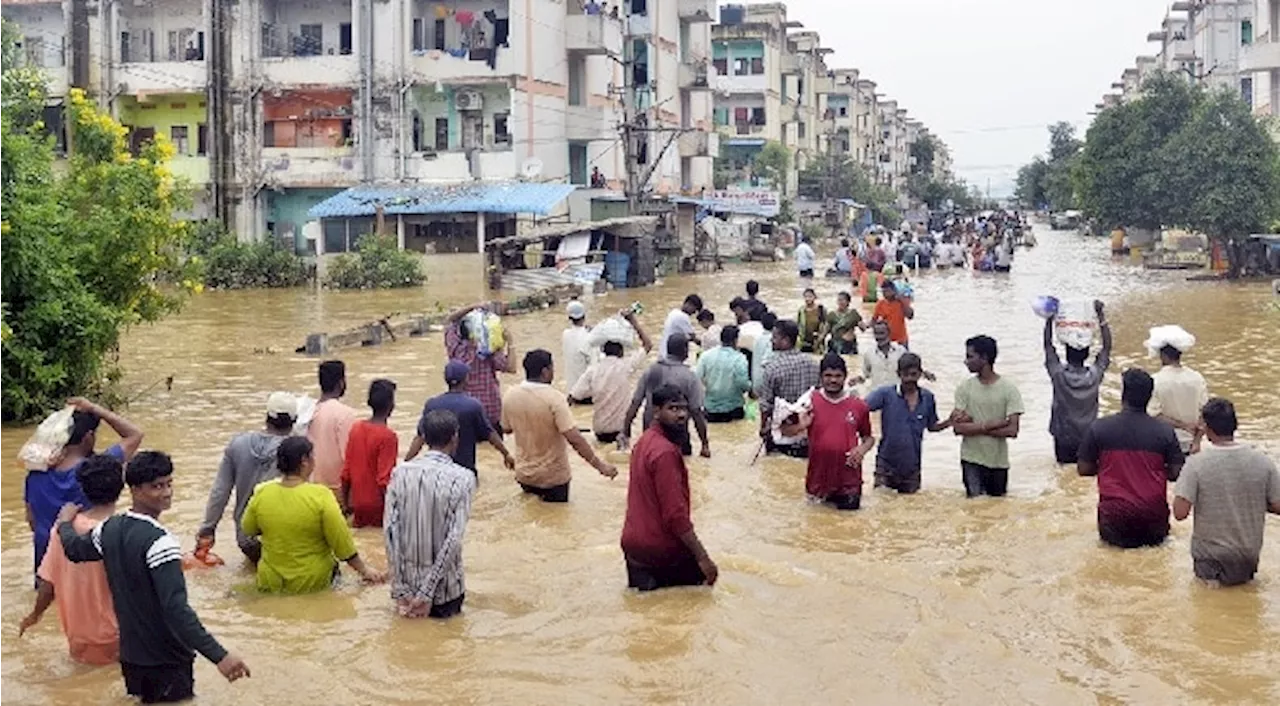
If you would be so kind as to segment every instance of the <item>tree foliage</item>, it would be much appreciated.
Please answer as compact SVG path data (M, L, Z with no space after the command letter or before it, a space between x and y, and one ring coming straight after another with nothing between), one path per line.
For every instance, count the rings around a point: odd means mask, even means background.
M1086 212L1107 227L1128 226L1149 229L1172 227L1198 230L1212 237L1230 238L1264 230L1280 213L1280 156L1265 128L1238 97L1226 91L1211 93L1174 75L1161 74L1146 82L1141 99L1103 110L1089 130L1073 179Z
M791 162L791 155L788 149L779 142L775 141L769 141L755 155L751 163L751 167L754 174L771 182L779 191L786 191L787 175Z
M188 242L188 252L200 269L205 286L216 289L279 288L301 286L311 280L312 267L294 252L281 248L273 239L265 239L259 242L242 242L216 221L205 221L195 226Z
M54 141L41 121L47 97L41 71L19 65L12 26L4 26L0 161L4 212L0 235L3 252L3 415L6 420L34 418L70 395L95 391L118 373L105 357L117 345L121 330L128 325L156 320L179 307L182 292L161 285L165 282L180 282L191 288L198 287L181 252L186 227L172 215L187 205L186 192L166 166L173 150L161 140L134 156L125 149L125 129L102 112L77 89L70 93L67 106L70 152L65 168L54 170Z
M400 250L395 238L387 235L365 234L358 239L355 254L340 254L329 263L326 285L338 289L400 288L420 285L427 280L422 270L421 255Z
M938 145L936 139L933 135L927 134L912 143L910 153L914 160L911 171L916 174L933 175Z
M1021 168L1017 175L1015 195L1021 203L1034 208L1045 207L1055 211L1075 208L1077 204L1072 174L1083 144L1076 136L1076 129L1071 123L1063 121L1049 126L1050 141L1047 158L1039 155Z
M896 206L896 197L889 187L874 183L863 168L846 154L827 153L812 157L798 176L798 192L801 197L811 199L848 198L868 206L875 222L898 224L901 218Z

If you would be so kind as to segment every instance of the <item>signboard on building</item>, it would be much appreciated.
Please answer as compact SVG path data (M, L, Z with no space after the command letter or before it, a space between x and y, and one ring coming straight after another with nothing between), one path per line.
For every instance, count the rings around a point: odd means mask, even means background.
M778 215L780 206L780 196L777 191L765 190L717 190L708 192L703 200L709 210L758 215L766 217L773 217Z

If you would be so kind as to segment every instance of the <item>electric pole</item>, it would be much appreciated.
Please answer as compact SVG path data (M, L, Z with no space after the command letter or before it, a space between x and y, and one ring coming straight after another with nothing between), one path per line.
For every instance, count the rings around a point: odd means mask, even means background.
M633 124L635 117L635 61L633 43L633 36L631 32L631 15L630 6L628 2L623 35L623 50L622 54L623 80L622 98L623 108L622 141L624 155L625 191L627 202L628 215L636 215L638 208L638 198L633 149Z

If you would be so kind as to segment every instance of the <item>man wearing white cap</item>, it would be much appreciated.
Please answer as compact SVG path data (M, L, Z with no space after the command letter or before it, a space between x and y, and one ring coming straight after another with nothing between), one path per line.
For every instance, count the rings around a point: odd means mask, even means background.
M566 390L572 390L580 377L592 362L591 350L588 344L590 328L586 326L587 309L583 303L575 299L567 303L566 312L571 325L562 333L563 371ZM588 398L580 403L587 404L591 402Z
M1202 375L1181 363L1182 356L1195 342L1195 337L1178 326L1152 328L1147 347L1159 355L1163 367L1153 377L1155 385L1149 408L1150 415L1173 426L1183 453L1197 453L1203 432L1199 422L1201 409L1209 398L1207 384Z
M246 432L235 436L226 447L222 461L209 494L204 519L197 533L197 544L213 547L217 527L234 488L235 496L233 515L238 547L255 565L261 556L261 545L256 538L245 536L241 530L241 519L256 486L277 476L276 456L279 444L291 434L297 415L297 401L294 395L284 392L272 392L267 400L266 421L263 430Z

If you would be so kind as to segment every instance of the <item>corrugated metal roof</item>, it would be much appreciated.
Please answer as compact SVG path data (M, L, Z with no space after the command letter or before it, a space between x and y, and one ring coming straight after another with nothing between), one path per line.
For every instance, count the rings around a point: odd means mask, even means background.
M312 219L375 216L379 204L387 215L410 215L444 213L474 213L479 212L513 214L520 213L546 215L578 186L572 184L508 182L498 183L468 183L452 185L423 185L359 186L350 188L315 205L307 213Z
M593 221L585 221L555 224L540 226L525 235L486 240L486 249L499 248L506 245L534 243L553 238L600 230L609 230L625 228L628 232L617 233L622 237L639 237L651 233L658 220L655 216L629 216Z

